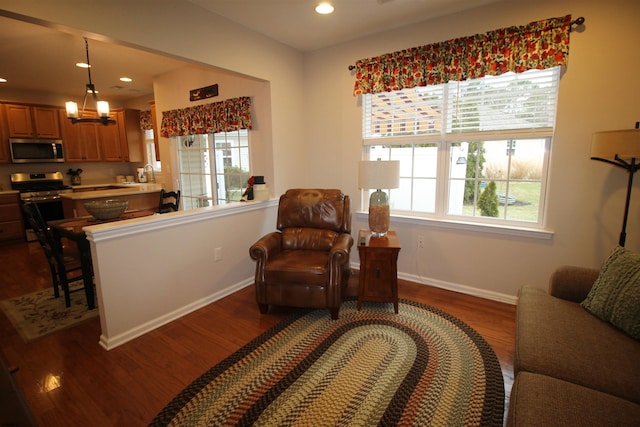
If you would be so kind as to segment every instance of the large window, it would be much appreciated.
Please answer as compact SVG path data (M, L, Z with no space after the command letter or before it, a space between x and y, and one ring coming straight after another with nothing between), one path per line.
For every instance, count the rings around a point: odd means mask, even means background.
M242 129L237 131L209 134L190 135L177 137L181 199L183 210L214 205L220 205L240 200L245 189L250 175L248 130Z
M533 70L518 74L510 73L473 80L373 94L363 95L363 138L365 159L400 160L401 188L389 190L392 212L428 217L460 219L482 222L542 225L549 153L554 126L560 67L546 70Z

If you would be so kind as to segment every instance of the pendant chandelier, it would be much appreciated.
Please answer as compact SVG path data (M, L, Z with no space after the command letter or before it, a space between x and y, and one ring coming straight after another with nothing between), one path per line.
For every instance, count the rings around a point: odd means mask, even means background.
M107 101L99 101L95 87L91 79L91 65L89 59L88 39L85 36L86 66L88 73L88 81L84 95L82 110L79 114L78 106L76 102L70 101L65 103L67 119L70 119L73 124L80 123L100 123L104 125L115 124L115 120L109 118L109 105ZM87 98L89 94L91 94L96 104L96 108L98 117L84 117Z

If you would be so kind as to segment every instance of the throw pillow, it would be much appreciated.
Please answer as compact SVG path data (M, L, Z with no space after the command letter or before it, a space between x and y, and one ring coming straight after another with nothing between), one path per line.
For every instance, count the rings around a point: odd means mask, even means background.
M640 255L618 245L614 250L604 264L595 283L581 306L597 317L610 323L635 339L640 341Z

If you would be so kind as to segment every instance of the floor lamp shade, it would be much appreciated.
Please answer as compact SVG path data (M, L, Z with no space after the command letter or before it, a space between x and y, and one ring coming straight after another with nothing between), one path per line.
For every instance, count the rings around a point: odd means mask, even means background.
M376 161L361 161L359 165L359 187L363 189L377 189L371 194L369 202L369 227L373 235L380 237L385 235L389 229L390 217L388 196L382 189L399 188L399 177L400 161L386 161L378 160Z
M625 207L622 228L619 240L619 245L624 247L626 239L626 230L631 192L633 184L633 177L638 168L638 162L640 159L640 128L633 129L621 130L597 132L593 134L590 159L601 161L626 169L629 174Z
M619 166L627 168L620 160L630 161L633 158L640 159L640 129L625 129L627 130L604 131L594 133L592 138L591 153L591 159L604 161L610 163L614 163Z

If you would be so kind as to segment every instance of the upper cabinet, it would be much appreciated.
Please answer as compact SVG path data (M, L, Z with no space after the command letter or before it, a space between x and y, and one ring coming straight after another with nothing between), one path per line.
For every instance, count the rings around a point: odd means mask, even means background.
M10 138L30 138L61 139L61 133L58 113L58 109L53 107L23 105L21 104L4 104L3 107Z
M48 106L4 103L0 103L0 163L10 163L8 138L19 138L63 139L66 162L144 162L144 135L140 127L140 111L131 109L118 109L111 112L110 118L115 120L115 124L104 125L100 123L91 123L81 122L73 124L67 117L64 109ZM84 117L97 117L96 111L84 111Z
M70 162L96 162L101 161L100 153L97 136L94 123L78 123L74 124L66 118L66 110L59 110L60 119L62 122L62 136L64 147L65 161Z
M0 104L0 163L10 163L11 159L10 159L8 138L8 133L4 108Z
M140 162L144 161L143 142L142 132L140 128L140 114L139 110L123 109L111 113L111 118L116 121L116 125L97 125L98 139L103 161L117 161Z
M159 137L159 129L157 129L157 113L156 109L155 102L151 102L150 108L152 119L153 132L156 158L157 161L160 161Z
M60 110L60 117L63 122L62 133L65 150L65 161L70 162L140 162L144 161L143 150L142 133L139 122L139 111L126 109L111 111L110 118L116 121L116 124L104 125L100 123L78 123L74 124L66 118L65 111ZM84 112L85 116L92 117L97 117L96 112Z

